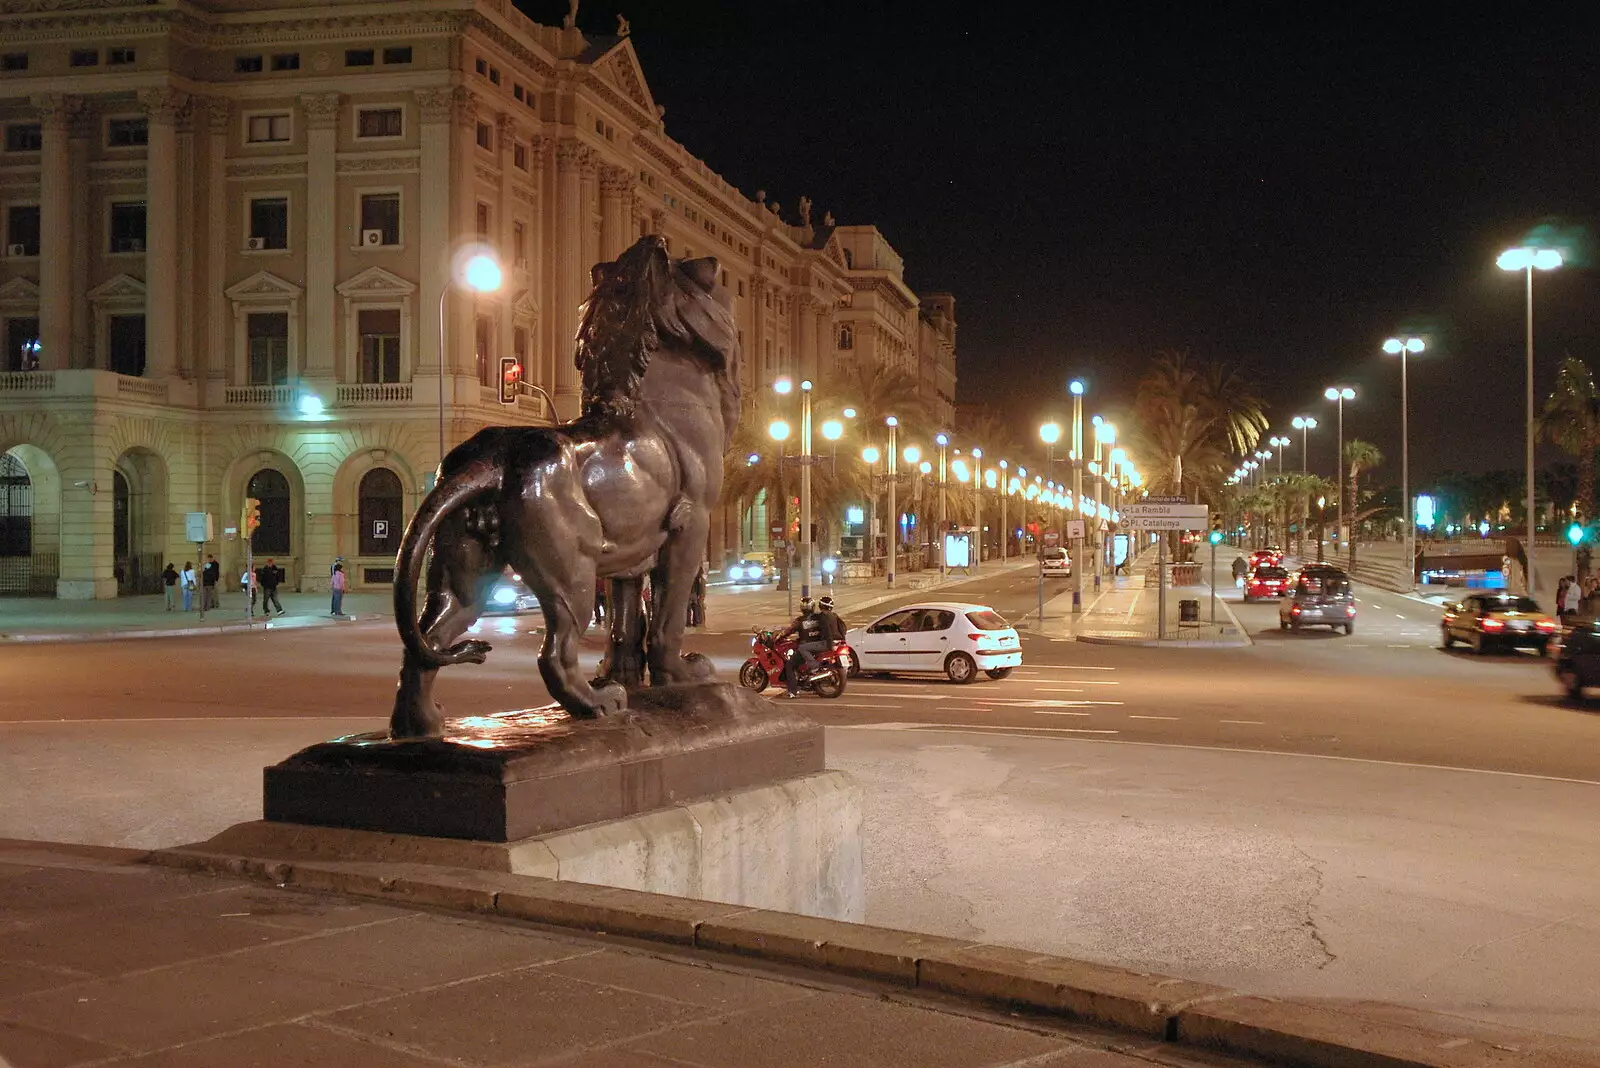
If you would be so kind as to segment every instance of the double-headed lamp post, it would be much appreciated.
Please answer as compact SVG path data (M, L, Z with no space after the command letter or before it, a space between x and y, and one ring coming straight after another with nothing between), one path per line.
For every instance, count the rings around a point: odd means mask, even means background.
M880 449L874 445L868 445L861 450L861 457L868 467L868 486L869 490L867 498L866 532L863 541L863 559L867 564L869 577L875 554L875 542L876 508L878 485L876 466L882 454Z
M1290 437L1279 435L1275 435L1269 438L1269 443L1277 453L1278 463L1278 475L1281 477L1283 473L1283 453L1292 443Z
M1291 426L1302 431L1302 474L1308 473L1308 444L1307 437L1309 430L1317 427L1318 423L1314 417L1297 415L1293 417Z
M800 457L801 473L801 488L802 598L809 597L809 582L812 570L814 546L812 528L811 487L811 467L813 463L813 435L811 405L812 382L803 379L799 384L801 399ZM793 382L785 376L774 382L774 390L781 395L787 395L793 391Z
M769 438L779 443L779 463L778 467L779 493L781 500L781 540L787 542L789 528L788 511L788 499L786 473L786 443L791 434L792 429L787 421L780 418L770 421L768 429ZM788 557L788 550L785 546L785 565L779 572L779 588L789 592L789 610L792 617L793 600L790 573L792 562Z
M1402 376L1402 493L1406 559L1408 563L1408 591L1413 585L1415 573L1414 524L1409 486L1408 378L1407 371L1407 355L1424 352L1425 344L1422 339L1414 337L1396 337L1384 341L1383 350L1386 354L1400 356Z
M1527 537L1525 555L1527 564L1525 579L1527 593L1531 597L1535 588L1532 559L1535 533L1535 468L1533 309L1533 273L1535 269L1548 271L1559 268L1564 260L1558 250L1521 247L1507 250L1498 257L1497 266L1506 271L1524 271L1526 280L1525 294L1526 432L1526 491Z
M1010 534L1008 520L1008 499L1010 492L1009 462L1003 459L999 463L999 474L998 479L1001 515L1000 519L1001 535L999 542L1001 562L1004 564L1008 556Z
M969 451L973 462L974 516L975 537L976 541L972 557L972 565L975 570L981 566L983 541L982 508L982 489L983 485L982 448L974 447Z
M1084 452L1083 431L1083 397L1086 392L1086 383L1079 378L1069 382L1068 388L1073 400L1073 421L1070 447L1072 468L1072 506L1081 520L1083 516L1082 505L1082 473ZM1072 611L1076 614L1081 612L1082 573L1082 539L1075 539L1073 562L1074 585L1072 603Z
M898 418L891 415L886 418L886 425L889 431L889 441L887 453L888 491L888 518L891 531L888 539L889 549L887 564L887 587L892 590L895 585L895 575L898 553L898 516L896 496L897 462L897 440Z
M942 549L942 540L945 536L947 501L946 492L948 435L942 431L935 435L934 440L938 450L938 481L939 503L938 518L936 554L938 558L938 570L942 577L945 573L945 561Z
M441 290L438 303L439 341L438 451L441 470L446 451L446 423L445 400L446 365L446 299L452 288L459 288L477 294L497 291L502 287L504 277L502 268L491 250L484 246L469 246L458 253L453 262L450 283ZM556 418L553 408L550 417Z
M1325 399L1336 402L1338 407L1337 427L1336 470L1338 486L1337 525L1341 546L1348 544L1348 535L1344 528L1345 474L1345 465L1343 454L1342 412L1344 401L1355 399L1356 393L1353 388L1345 386L1330 386L1324 390Z

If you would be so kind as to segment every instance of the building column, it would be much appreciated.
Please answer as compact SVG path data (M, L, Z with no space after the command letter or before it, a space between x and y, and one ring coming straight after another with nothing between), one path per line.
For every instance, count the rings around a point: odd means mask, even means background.
M206 338L204 355L196 361L198 374L203 373L207 380L226 382L231 362L229 344L230 333L226 270L228 247L228 196L226 170L228 127L231 115L230 102L222 98L210 98L205 105L206 131L206 204L207 211L205 272Z
M547 165L553 153L554 139L536 135L531 139L529 160L535 198L532 208L527 239L529 244L528 288L535 295L539 316L529 340L531 366L524 371L529 378L553 393L555 387L554 346L549 340L552 302L546 271L549 260L547 244L546 214L551 198L551 185L547 178Z
M115 599L117 592L113 555L114 491L113 487L114 459L110 441L112 422L86 413L56 416L63 425L65 447L54 455L61 481L60 558L57 597L63 600Z
M164 88L140 91L139 96L148 116L145 278L146 290L146 364L144 377L157 380L172 377L176 369L178 285L177 152L176 121L189 102L187 94Z
M498 323L497 356L504 357L514 355L514 318L512 310L515 292L514 275L515 270L513 238L514 211L513 207L512 178L514 171L514 146L518 130L517 124L510 114L501 114L496 121L496 147L500 170L500 177L495 215L495 240L504 280L499 296L500 310Z
M336 224L337 191L336 170L339 119L342 105L342 94L331 92L299 96L299 102L307 125L307 191L305 209L305 331L300 372L305 378L330 382L336 377L335 304Z
M441 366L439 301L450 280L449 245L449 182L451 146L451 123L456 90L449 88L431 88L415 91L421 117L420 140L420 245L421 285L418 294L419 343L416 347L417 359L412 375L437 377ZM445 390L442 380L437 388Z
M91 261L94 237L90 223L89 197L90 185L89 161L91 143L97 127L96 114L84 100L84 106L76 110L69 127L69 178L71 226L71 280L70 345L61 367L90 368L94 366L95 354L94 326L87 296L91 281L86 265Z
M799 334L795 364L800 378L819 384L818 376L819 366L817 343L817 307L819 302L809 293L802 293L794 298L795 316L798 320Z
M40 194L40 368L46 370L64 369L70 366L73 277L75 273L72 257L73 241L72 185L70 172L69 127L83 105L80 98L48 93L32 99L42 123Z
M607 166L600 170L600 201L601 225L599 255L602 260L612 261L619 257L629 243L626 211L628 197L634 180L632 171L621 167Z
M459 87L453 97L453 183L451 203L456 210L452 238L447 255L466 243L476 240L476 207L478 202L476 172L476 129L479 118L478 99L467 89ZM475 295L462 287L454 287L454 292L446 306L453 309L448 325L448 361L455 375L469 377L474 384L478 382L475 354ZM465 398L468 403L477 403L476 386L472 385Z
M582 262L584 212L582 198L582 167L590 151L577 140L560 141L556 147L557 184L553 208L557 229L552 259L555 270L555 305L552 316L555 326L555 395L561 419L571 419L579 413L580 384L572 355L578 320L578 309L586 294L589 267Z

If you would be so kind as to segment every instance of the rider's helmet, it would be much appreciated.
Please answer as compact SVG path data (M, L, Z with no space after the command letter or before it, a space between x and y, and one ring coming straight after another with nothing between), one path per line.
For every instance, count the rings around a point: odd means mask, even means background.
M823 596L819 603L820 608L825 611L832 611L834 608L834 599L830 596Z
M800 607L802 612L808 612L812 611L814 603L812 598L808 597L803 597L800 602Z

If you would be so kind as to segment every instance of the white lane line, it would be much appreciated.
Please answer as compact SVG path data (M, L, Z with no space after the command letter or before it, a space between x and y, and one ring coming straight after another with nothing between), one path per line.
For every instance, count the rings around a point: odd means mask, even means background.
M1119 669L1111 666L1079 665L1066 665L1034 664L1018 670L1021 674L1030 674L1042 670L1061 671L1114 671Z
M1397 619L1406 620L1407 617L1404 615L1396 612L1395 616Z
M1110 686L1120 685L1119 681L1095 680L1067 679L1061 680L1049 680L1049 681L1074 683L1080 686L1087 685ZM1045 687L1035 687L1041 692L1052 692L1051 688Z
M1179 717L1129 714L1127 718L1131 719L1146 720L1179 721Z
M1093 715L1089 712L1060 710L1044 709L1038 709L1033 712L1037 714L1063 716L1086 717Z
M1043 693L1080 693L1084 692L1082 688L1062 687L1036 687L1034 692Z
M931 689L927 691L908 691L881 689L870 685L862 686L862 692L879 696L901 698L912 698L936 700L942 700L953 699L953 695L936 691Z
M1409 649L1413 647L1412 645L1407 643L1395 644L1392 643L1385 646L1392 649Z
M1043 707L1049 708L1058 707L1078 707L1096 705L1105 705L1120 706L1126 703L1121 701L1105 701L1082 699L1011 700L1001 700L991 699L990 703L1010 707L1034 708Z
M1264 721L1225 719L1220 719L1218 723L1246 725L1265 725Z

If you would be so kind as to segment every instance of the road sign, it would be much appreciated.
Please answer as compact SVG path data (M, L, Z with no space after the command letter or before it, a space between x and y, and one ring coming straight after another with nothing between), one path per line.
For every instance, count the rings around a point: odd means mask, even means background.
M1134 520L1129 520L1130 524L1147 531L1160 531L1175 530L1184 531L1206 529L1209 519L1203 515L1198 517L1164 516L1145 517Z
M1081 540L1086 536L1085 529L1085 522L1080 519L1075 520L1068 520L1066 523L1066 534L1069 539Z
M196 543L205 543L214 539L214 528L212 514L203 512L190 512L185 514L186 540Z
M1210 511L1207 505L1183 503L1153 503L1146 501L1127 505L1120 510L1123 520L1133 525L1148 526L1147 520L1161 518L1173 519L1196 520L1203 526L1209 526Z
M1173 495L1169 496L1162 496L1150 495L1141 499L1137 504L1154 504L1158 503L1175 504L1185 504L1189 503L1186 496Z

